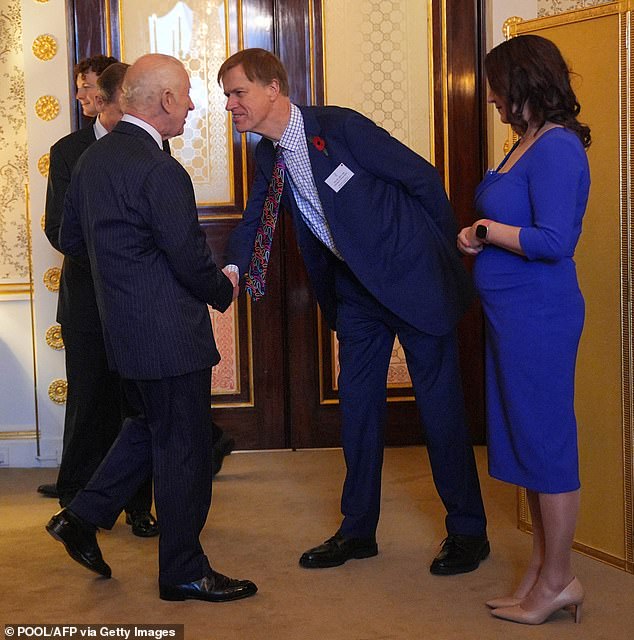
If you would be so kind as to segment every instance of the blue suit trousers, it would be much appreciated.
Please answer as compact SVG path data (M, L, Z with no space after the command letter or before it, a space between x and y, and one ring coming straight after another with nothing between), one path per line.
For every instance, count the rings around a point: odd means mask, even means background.
M337 324L336 328L339 345L340 372L338 381L342 426L342 442L347 469L341 506L344 519L339 531L346 537L373 537L379 521L386 407L386 382L393 345L397 335L404 350L422 423L435 486L447 512L445 523L448 533L476 536L486 535L486 520L474 456L467 425L461 383L455 330L441 337L422 333L395 315L370 294L343 262L336 267Z

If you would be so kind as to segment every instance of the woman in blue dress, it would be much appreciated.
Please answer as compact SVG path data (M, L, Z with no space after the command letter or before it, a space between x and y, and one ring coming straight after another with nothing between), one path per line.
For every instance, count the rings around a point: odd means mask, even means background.
M584 592L571 567L571 551L579 503L579 479L574 394L575 362L584 319L584 301L578 285L573 255L579 238L590 185L589 170L585 150L590 144L590 129L577 121L580 106L570 85L570 72L555 44L539 36L525 35L503 42L487 55L485 65L489 87L488 102L494 104L503 123L509 123L520 139L495 171L490 171L476 191L476 209L479 220L459 233L457 246L464 254L477 256L473 273L485 314L486 348L486 385L489 468L491 476L526 488L533 528L533 552L527 569L513 595L488 601L495 617L537 625L557 610L574 605L575 621L579 621Z

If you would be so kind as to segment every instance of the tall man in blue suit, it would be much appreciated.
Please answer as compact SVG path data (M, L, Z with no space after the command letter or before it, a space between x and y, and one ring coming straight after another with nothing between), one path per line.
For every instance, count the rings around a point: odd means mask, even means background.
M213 337L207 304L223 312L232 302L236 285L217 268L198 222L193 186L185 169L162 149L162 141L182 133L188 112L193 109L188 73L179 61L169 56L154 54L141 57L125 74L122 99L125 115L111 133L93 144L78 161L67 193L59 240L61 249L68 255L87 255L90 262L109 363L123 378L127 397L136 412L124 422L121 433L88 484L45 527L53 537L63 543L72 558L92 571L109 578L112 571L103 559L96 540L96 528L111 528L124 504L152 471L156 510L161 523L159 546L159 587L161 599L223 601L252 596L258 589L251 581L231 579L213 570L198 539L210 508L212 467L209 393L212 368L220 359Z
M435 484L446 509L447 538L431 566L432 573L444 575L473 571L489 553L486 523L475 462L467 428L458 365L456 324L472 300L471 284L455 248L457 230L452 211L435 168L358 112L337 107L299 107L291 103L286 71L277 57L263 49L249 49L236 53L223 63L218 74L236 130L263 135L256 149L256 175L244 217L228 241L226 270L246 275L248 288L257 290L263 269L251 261L255 242L270 234L270 225L262 227L263 209L275 165L279 183L281 153L283 180L281 202L293 216L298 243L320 307L339 340L339 390L343 447L347 469L342 498L343 522L333 537L302 554L299 564L307 568L333 567L352 559L377 555L376 530L379 518L386 404L386 379L394 341L397 334L404 349L424 428Z

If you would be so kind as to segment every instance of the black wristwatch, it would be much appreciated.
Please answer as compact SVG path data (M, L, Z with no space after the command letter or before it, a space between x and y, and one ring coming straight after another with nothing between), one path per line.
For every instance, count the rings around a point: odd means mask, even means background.
M487 226L483 224L479 224L476 226L475 233L476 237L484 242L486 242L488 235L488 230L489 230L488 226Z

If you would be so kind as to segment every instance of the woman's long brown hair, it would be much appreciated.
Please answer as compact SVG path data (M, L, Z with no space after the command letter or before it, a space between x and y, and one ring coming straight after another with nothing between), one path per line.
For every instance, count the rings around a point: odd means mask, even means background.
M488 53L485 60L485 69L490 88L505 103L508 120L515 131L521 134L525 133L529 124L524 117L524 109L527 105L532 120L540 127L547 121L560 124L577 134L586 149L591 143L590 127L578 121L577 117L580 111L580 106L570 83L571 72L556 45L546 38L534 35L522 35L503 42Z

